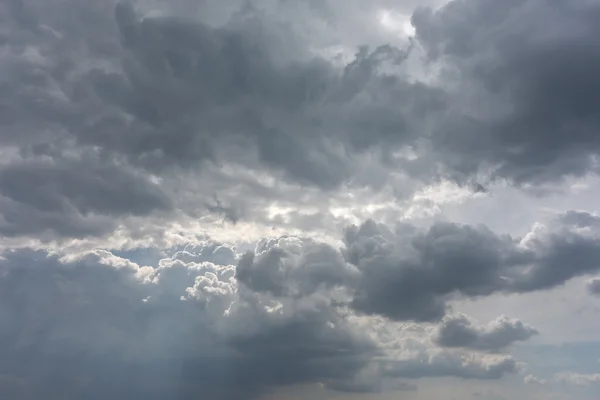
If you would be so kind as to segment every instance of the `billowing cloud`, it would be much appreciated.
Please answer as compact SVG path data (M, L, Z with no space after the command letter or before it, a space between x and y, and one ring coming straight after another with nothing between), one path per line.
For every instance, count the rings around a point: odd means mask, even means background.
M68 393L85 398L148 396L152 398L187 398L191 396L208 395L212 398L249 398L271 386L332 380L348 380L364 366L376 349L373 343L352 330L326 298L314 297L300 301L286 300L279 303L238 288L233 266L217 265L207 261L186 263L177 259L165 259L156 268L142 267L103 250L68 258L25 251L6 253L1 263L2 307L2 373L26 381L26 388L14 388L20 397L32 392L36 398L43 393ZM47 366L61 364L60 370Z
M488 202L498 190L515 191L526 201L568 185L567 198L598 173L600 108L600 1L517 0L351 0L345 1L213 0L11 0L0 2L0 393L5 398L208 398L218 400L258 398L274 390L302 385L353 393L417 390L416 379L498 380L522 370L511 345L531 339L542 325L502 316L483 326L448 306L461 299L476 302L486 297L550 291L574 279L598 275L600 268L600 217L564 200L540 210L539 224L503 230L493 223L514 211L503 204L481 218L460 206L464 200ZM583 386L597 381L597 375L564 372L555 379ZM587 283L589 293L600 294L598 277ZM524 383L543 383L529 374Z
M551 226L536 225L524 238L497 235L483 226L468 226L449 223L437 223L423 231L407 225L399 225L395 232L371 221L347 229L345 237L346 245L344 252L347 260L358 268L363 277L358 284L352 305L356 310L369 314L381 314L397 320L411 319L421 321L437 320L444 316L448 299L457 295L476 297L500 292L509 293L522 293L552 288L574 277L592 273L600 267L600 250L598 232L594 225L596 217L590 215L584 230L578 226L572 227L561 217L556 218Z
M432 338L437 344L447 347L463 347L484 350L494 351L502 349L518 341L524 341L539 333L536 329L528 325L517 319L512 319L502 316L484 326L477 326L476 323L463 314L457 314L444 317L439 326L437 326Z
M499 2L485 1L453 1L436 11L425 8L417 10L412 17L417 39L432 62L441 63L457 84L452 84L451 97L456 101L450 116L433 137L438 156L446 159L459 173L470 174L483 165L496 170L494 174L522 183L546 181L572 174L581 175L595 169L595 157L600 149L596 134L600 121L595 110L600 101L600 81L594 71L600 64L600 54L594 50L599 44L598 26L595 22L600 12L600 3L593 1L567 3L524 0Z
M267 1L251 6L205 2L197 6L181 0L163 9L150 2L105 1L99 2L12 0L0 9L4 23L1 84L3 174L13 177L27 168L29 176L69 170L91 157L97 165L89 168L99 188L108 189L101 195L74 199L72 193L56 192L52 201L72 206L50 212L32 207L31 198L39 195L27 188L3 187L3 214L9 215L7 233L24 236L53 229L63 236L107 235L115 225L103 217L125 212L145 216L177 204L187 184L176 177L186 172L238 167L255 173L255 187L259 175L326 192L342 187L380 189L400 175L406 180L431 183L442 176L471 184L483 174L525 184L554 180L570 174L584 175L593 169L598 147L593 133L599 125L595 114L598 58L593 49L597 42L597 2L564 5L528 0L505 2L480 1L452 2L438 9L418 8L411 17L417 33L409 40L384 33L381 14L408 19L415 2L400 5L381 0L368 6L357 0L343 7L331 2L301 4ZM253 217L240 211L253 201L239 200L244 205L208 204L205 192L197 191L204 207L183 208L188 215L199 211L221 214L234 221ZM54 176L55 185L69 183L74 190L90 193L89 180ZM361 43L346 28L359 17L368 20ZM130 182L134 192L118 194L107 180L108 171L122 184ZM414 189L402 182L392 188L396 196L407 196ZM273 189L252 194L268 201ZM339 44L341 30L346 31L349 42ZM123 201L140 206L125 211ZM158 182L169 190L162 193L153 185ZM438 71L422 77L415 71ZM439 82L452 76L453 86ZM334 33L325 22L340 28ZM548 24L537 23L540 14Z
M438 349L427 343L427 338L395 334L392 342L384 325L350 315L336 294L327 290L327 278L322 287L298 292L275 291L267 295L260 287L255 290L236 279L236 266L201 259L232 260L232 248L207 243L204 248L189 248L161 261L156 267L142 266L103 250L63 256L25 250L6 252L0 263L1 307L0 350L2 354L1 373L24 385L7 386L18 396L44 393L67 393L87 398L115 395L185 398L202 394L217 398L248 398L282 385L321 382L334 391L377 392L386 379L454 376L471 379L498 379L517 370L515 359L505 355L480 355ZM297 288L303 288L307 281L301 276L289 274L289 281L298 281ZM414 385L400 381L396 390L414 390ZM306 273L318 280L320 271L308 269ZM59 363L60 369L47 367Z
M387 327L385 320L361 314L378 314L395 319L423 321L439 316L428 313L430 304L439 304L439 314L443 316L445 302L454 295L482 296L496 292L541 290L594 270L598 264L587 258L580 265L572 258L568 274L552 270L566 253L598 243L593 230L579 231L557 218L552 229L539 227L520 240L493 234L491 230L445 223L425 230L401 224L395 231L373 222L346 229L345 246L342 250L311 240L291 237L261 240L253 251L240 254L233 247L211 243L189 246L152 266L144 267L104 250L62 256L24 250L6 252L2 261L2 298L4 370L30 382L29 387L45 390L51 371L31 367L25 360L35 357L50 363L68 363L58 380L89 382L76 388L86 393L107 383L90 378L94 376L113 380L118 369L136 368L140 377L161 386L138 387L134 381L126 383L133 394L165 393L177 385L186 395L209 390L215 397L234 397L241 393L258 393L285 384L322 383L333 389L352 391L377 391L386 379L409 379L450 376L471 379L499 379L520 369L516 360L507 354L487 354L432 346L429 337L443 347L498 351L516 341L525 340L536 333L535 329L519 321L501 317L484 328L476 326L465 316L447 316L433 332ZM163 376L161 365L180 365L181 376ZM364 308L366 300L375 305L385 304L375 295L388 297L387 308ZM364 291L375 281L382 282L378 292ZM403 299L398 302L389 297L392 292ZM480 249L480 253L466 252L467 247ZM92 366L83 364L85 360L97 360Z

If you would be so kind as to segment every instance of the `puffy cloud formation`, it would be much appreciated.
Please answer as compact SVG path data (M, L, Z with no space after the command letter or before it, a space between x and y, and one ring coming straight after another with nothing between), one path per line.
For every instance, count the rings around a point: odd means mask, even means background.
M340 250L314 240L289 237L259 241L254 250L239 254L233 247L211 243L189 246L152 266L142 266L105 250L63 255L27 250L6 251L0 265L3 373L27 384L13 387L16 393L43 393L56 384L80 397L117 395L164 397L175 392L178 398L209 394L213 398L244 398L286 384L323 383L332 389L359 392L377 391L390 380L457 376L466 379L499 379L520 369L514 357L503 354L484 354L449 347L496 351L535 334L535 328L502 316L485 327L477 327L464 315L444 317L432 335L418 325L393 325L388 319L424 321L443 316L445 301L454 296L482 296L497 291L540 290L593 270L589 265L599 265L586 257L582 265L570 263L569 273L557 272L564 255L588 249L592 256L600 244L595 232L576 232L559 218L552 229L537 228L521 240L495 235L487 229L447 224L436 225L426 230L400 224L395 231L371 221L345 230L345 246ZM43 367L58 363L63 366L59 370ZM436 313L430 313L430 304L436 304Z
M494 174L521 182L552 180L568 174L581 174L595 168L594 159L598 152L597 132L599 120L594 110L599 101L600 81L593 71L599 66L600 57L597 51L590 50L598 45L598 26L595 21L600 12L600 4L596 1L570 2L555 2L519 0L502 2L484 1L452 1L437 11L426 8L418 9L412 17L417 39L424 48L429 59L441 62L458 82L450 92L451 98L456 101L446 125L440 126L432 140L440 146L438 153L440 157L448 156L450 164L458 171L466 174L471 173L484 162L496 169Z
M394 231L370 221L360 226L349 227L345 233L346 247L344 251L347 260L362 273L352 304L356 310L370 314L378 314L399 320L431 321L444 317L447 300L458 294L468 296L486 296L497 292L512 293L522 293L552 288L574 277L595 272L600 266L600 252L598 232L595 226L597 217L582 213L581 217L587 221L584 228L569 226L565 216L558 217L551 226L536 225L524 238L514 238L504 235L497 235L483 226L468 226L449 223L436 223L425 231L420 231L411 226L401 225Z
M0 3L0 394L1 398L162 399L207 398L217 400L256 399L304 386L360 394L396 391L407 397L438 398L420 381L494 381L523 371L517 345L545 330L543 315L527 324L495 310L481 326L454 305L566 292L564 304L574 301L564 284L598 275L600 268L600 219L593 210L597 193L577 197L597 180L600 119L600 1L488 0L329 0L291 1L269 0L7 0ZM548 373L557 380L583 385L597 381L596 375L570 365ZM542 384L534 365L523 382ZM535 205L497 201L497 192ZM591 294L600 294L598 277L586 283Z
M434 333L433 340L440 345L448 347L461 347L493 351L504 348L515 342L526 340L539 333L536 329L524 323L517 319L512 319L502 316L482 327L477 326L473 321L463 314L458 314L445 317L436 329Z
M590 293L594 295L600 295L600 278L594 278L587 281L587 288Z
M208 262L185 262L175 258L163 259L156 268L142 267L102 250L69 258L22 250L6 254L2 262L2 373L12 378L15 399L25 396L39 397L44 393L83 398L126 398L143 396L156 399L204 396L215 398L249 398L270 386L319 381L348 380L363 367L375 351L374 343L354 332L324 296L277 302L239 287L234 277L236 267Z
M337 390L356 392L375 392L384 379L447 376L477 379L497 379L516 370L516 362L509 356L483 356L439 350L414 337L394 335L394 341L390 341L384 325L373 325L368 334L360 328L371 322L353 320L325 284L321 289L284 297L279 293L268 295L253 290L235 278L236 266L189 259L191 252L178 252L173 257L164 259L155 267L141 266L102 250L71 256L63 256L17 249L5 254L0 264L1 280L1 373L9 378L2 391L18 398L25 396L39 397L44 393L85 398L146 396L150 398L187 398L191 396L209 396L213 398L249 398L281 385L322 382ZM414 384L399 381L395 390L414 390ZM214 250L212 254L221 252L222 247L211 245Z

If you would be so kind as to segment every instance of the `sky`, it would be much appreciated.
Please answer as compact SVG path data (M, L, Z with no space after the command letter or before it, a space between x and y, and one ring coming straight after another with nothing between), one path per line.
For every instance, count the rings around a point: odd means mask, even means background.
M596 400L600 387L600 184L600 0L568 0L4 0L0 2L0 397L4 399L297 400Z

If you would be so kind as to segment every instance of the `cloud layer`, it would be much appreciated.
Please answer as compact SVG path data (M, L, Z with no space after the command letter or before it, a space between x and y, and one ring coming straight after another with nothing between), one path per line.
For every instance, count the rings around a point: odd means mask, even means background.
M523 322L502 317L480 328L463 315L444 317L431 335L417 325L394 325L385 319L424 321L443 317L446 301L455 296L482 296L498 291L540 290L594 270L599 264L590 259L570 266L568 274L562 271L563 255L589 248L592 255L600 246L597 232L573 232L558 219L553 229L537 228L521 240L498 236L484 228L442 224L423 231L415 227L399 225L395 232L372 221L346 229L346 245L340 250L309 239L287 237L259 242L253 251L238 253L233 247L212 243L187 247L153 266L142 266L104 250L64 256L22 249L5 253L1 263L3 373L12 377L10 388L20 395L56 391L55 384L79 397L106 396L116 393L161 398L175 392L179 398L209 394L214 398L242 398L288 384L323 383L336 390L377 391L390 380L432 377L457 377L471 379L499 379L518 370L518 363L510 355L469 352L458 348L498 352L516 341L526 340L538 332ZM63 365L60 370L42 367L56 363ZM556 242L557 232L569 240ZM476 246L482 252L469 256Z
M191 10L192 4L182 0L161 13L153 12L150 3L98 2L12 0L3 6L2 97L3 157L1 186L4 234L23 236L51 230L62 236L75 237L104 234L115 228L109 217L117 215L151 215L176 208L186 213L199 212L186 206L177 194L186 189L177 177L192 171L212 171L236 167L255 172L253 186L264 184L256 177L261 174L297 185L327 191L343 186L352 188L392 186L399 196L408 181L430 183L442 177L463 183L481 179L506 179L520 185L533 185L593 171L598 148L593 131L599 129L595 111L599 83L594 72L600 59L594 50L599 35L594 17L600 9L596 2L561 4L529 0L503 2L481 1L451 2L438 9L418 8L412 16L416 36L393 39L380 31L378 46L342 49L335 58L329 49L336 32L323 28L321 41L316 38L317 22L327 20L340 26L361 14L360 2L353 2L345 13L331 2L321 7L302 5L296 10L269 1L237 9L206 2L203 11L223 22L215 26L203 18L183 18L176 10ZM41 193L14 184L15 179L46 180L49 188ZM234 219L254 217L240 214L252 201L238 199ZM252 192L264 200L278 195L270 188ZM208 203L213 193L197 191L193 194ZM292 18L294 12L306 14L306 23ZM224 208L203 207L202 213L221 212ZM82 171L77 179L62 171ZM414 76L417 71L435 71L426 76ZM370 23L378 23L375 5ZM364 36L365 43L374 43L374 36ZM139 205L128 210L124 203Z
M367 395L396 390L409 399L438 397L420 382L495 382L522 373L530 392L560 382L586 387L598 381L598 373L570 368L537 371L519 360L519 345L545 334L538 321L521 321L518 308L475 319L455 309L456 305L554 293L568 283L587 286L586 303L600 293L600 220L595 209L582 210L570 196L589 186L598 173L600 114L600 2L524 0L376 1L182 0L8 0L0 3L0 394L3 398L160 399L208 398L218 400L254 399L299 387ZM515 229L500 229L503 220L527 214ZM502 196L524 199L531 204L502 204ZM544 201L553 195L561 198L548 207ZM493 211L481 213L481 203ZM461 393L491 393L486 389Z

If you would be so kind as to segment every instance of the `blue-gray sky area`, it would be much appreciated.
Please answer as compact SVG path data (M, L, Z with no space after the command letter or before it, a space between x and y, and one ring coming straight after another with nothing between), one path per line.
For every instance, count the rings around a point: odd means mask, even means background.
M296 400L597 400L600 384L600 0L59 0L0 0L0 399Z

